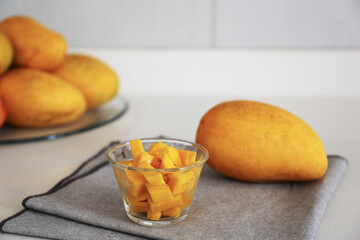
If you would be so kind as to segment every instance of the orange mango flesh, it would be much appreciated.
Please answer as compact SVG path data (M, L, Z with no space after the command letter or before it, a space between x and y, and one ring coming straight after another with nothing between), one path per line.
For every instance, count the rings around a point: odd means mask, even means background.
M142 202L137 202L130 204L130 213L135 212L147 212L148 210L148 202L144 202L146 201Z
M129 207L130 214L135 212L140 213L146 213L148 218L152 220L158 220L162 217L167 217L176 218L180 216L183 209L190 205L193 197L194 191L199 174L194 169L181 171L164 173L145 170L141 172L132 170L125 170L125 174L121 174L120 171L116 171L118 182L122 181L126 178L126 193L124 198ZM187 166L196 162L196 152L187 150L181 150L167 145L161 142L158 142L152 145L146 153L140 140L131 140L130 144L133 160L122 162L126 165L146 169L166 169Z
M177 174L170 175L169 185L173 194L179 194L190 190L193 188L194 180L195 177L193 172L191 171L187 171L189 172L185 172L182 174L181 175Z
M192 151L182 150L180 149L178 150L181 158L182 164L183 165L185 166L195 163L196 159L196 152Z
M164 211L161 213L165 216L172 217L176 218L180 216L181 211L181 207L173 207L175 208L171 208Z
M175 165L175 166L180 167L182 166L182 163L179 151L175 148L170 146L166 148L166 151L172 160Z
M156 169L163 168L161 166L161 162L162 162L160 158L156 157L152 160L151 164L154 168L158 168Z
M141 154L145 152L145 151L141 142L142 141L137 139L130 142L131 151L133 156L134 166L137 166L140 160L140 158Z
M155 143L149 148L148 153L152 155L156 155L155 154L157 151L165 149L167 146L167 145L163 143L161 141L156 143Z
M162 214L162 212L160 211L152 211L152 210L148 208L147 211L147 218L151 219L152 220L159 220L161 218Z

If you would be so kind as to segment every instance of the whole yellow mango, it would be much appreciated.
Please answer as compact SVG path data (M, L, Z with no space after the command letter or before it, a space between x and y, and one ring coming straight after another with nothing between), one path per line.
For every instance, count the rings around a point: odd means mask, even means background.
M32 18L24 16L12 16L0 22L0 31L4 32L10 40L13 46L14 52L14 65L16 66L34 68L45 70L50 70L59 64L60 64L66 54L67 44L64 38L59 34L47 28Z
M8 68L11 64L13 57L13 51L12 46L10 41L5 34L0 31L0 75L8 69Z
M6 121L14 125L25 127L44 127L58 125L68 123L77 119L86 111L86 103L82 94L79 90L57 77L48 73L33 69L23 68L7 71L0 79L0 89L5 106L8 112Z
M87 109L92 109L96 108L112 99L117 94L119 86L119 80L115 72L110 67L100 60L94 57L81 54L68 54L62 63L51 72L77 88L84 94L87 104Z
M286 181L307 181L321 178L326 172L328 163L324 147L320 139L311 127L300 118L285 110L268 104L251 101L231 101L219 104L211 109L202 117L197 131L196 142L208 149L210 157L207 163L213 169L231 178L253 182Z

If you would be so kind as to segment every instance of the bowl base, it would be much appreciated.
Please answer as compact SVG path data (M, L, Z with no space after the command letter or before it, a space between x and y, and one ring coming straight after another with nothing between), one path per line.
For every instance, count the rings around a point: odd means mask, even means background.
M158 221L147 220L135 217L129 214L126 215L133 221L143 226L160 227L166 226L180 222L187 217L187 214L185 214L177 218L176 218L169 220L156 220Z

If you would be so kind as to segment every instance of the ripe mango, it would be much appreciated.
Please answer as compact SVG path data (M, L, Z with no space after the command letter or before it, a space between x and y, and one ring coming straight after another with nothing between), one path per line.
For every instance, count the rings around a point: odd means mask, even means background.
M1 96L0 97L0 128L1 128L5 121L7 116L7 110L4 105L2 101Z
M45 70L51 70L61 62L65 56L67 47L66 39L58 33L47 28L32 18L24 16L13 16L8 18L7 18L0 22L0 31L4 32L10 40L13 46L14 52L14 65L16 66L33 68Z
M2 98L6 107L8 114L6 121L14 125L28 127L41 127L52 126L67 123L75 120L81 116L86 109L86 102L81 92L76 88L57 77L39 70L24 68L9 70L0 78L0 90L2 94Z
M328 163L324 147L319 137L311 127L300 118L285 110L268 104L251 101L231 101L221 103L209 110L202 118L199 124L196 136L196 142L204 146L209 152L209 159L207 163L213 169L231 178L253 182L286 181L306 181L321 178L326 172Z
M6 35L0 31L0 75L7 70L10 65L11 65L13 57L13 51L12 46L10 41Z
M93 109L111 100L117 93L119 86L119 80L116 74L108 65L96 58L81 54L68 54L62 63L51 72L79 89L84 94L87 104L87 109Z

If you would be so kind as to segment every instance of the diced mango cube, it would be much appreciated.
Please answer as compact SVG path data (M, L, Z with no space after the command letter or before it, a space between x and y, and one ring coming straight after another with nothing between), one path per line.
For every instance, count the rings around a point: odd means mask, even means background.
M149 207L148 204L149 206L148 202L133 202L135 203L130 203L130 213L135 212L147 212L147 211Z
M175 208L171 208L164 211L162 213L163 216L173 217L176 218L180 216L181 211L181 207L173 207Z
M152 160L150 164L151 164L151 166L157 169L161 168L161 159L157 157L153 157L155 158Z
M161 168L170 168L181 167L182 165L182 163L180 155L176 148L172 147L167 147L165 148L164 148L155 152L155 156L161 159Z
M150 206L151 211L155 212L158 211L163 211L176 207L181 207L183 203L183 200L181 195L179 195L170 200L160 202L151 200L148 201Z
M146 152L145 151L143 147L142 143L140 139L135 139L137 140L131 140L130 143L131 151L134 159L139 155L142 153Z
M163 159L168 159L169 157L171 161L175 166L176 167L181 167L181 161L180 154L178 153L176 148L171 147L167 147L165 148L164 148L155 152L154 155L155 156L159 158L163 161Z
M126 179L126 175L125 171L117 168L114 168L116 178L119 182L120 179L121 181Z
M170 179L169 174L165 173L163 173L163 178L166 184L168 184L168 183Z
M181 194L177 194L179 195L173 195L175 200L179 203L180 203L181 206L184 202L183 197L183 195Z
M142 174L146 180L146 182L152 186L161 186L165 184L165 182L161 173L155 172L142 172ZM150 163L146 162L141 162L138 166L139 168L154 169L154 167L152 167Z
M174 200L173 195L168 185L165 184L161 185L154 186L148 184L147 186L147 190L150 196L151 200L155 203L166 202L164 201Z
M186 191L182 194L184 203L183 205L183 209L184 208L188 207L191 203L193 198L194 192L190 190Z
M139 167L139 163L140 164L144 162L148 163L150 164L154 158L155 157L146 152L144 152L138 155L137 156L134 160L133 162L134 166Z
M153 165L152 167L151 164L147 161L142 161L142 163L141 161L137 167L140 168L150 169L154 169Z
M144 172L143 174L149 186L162 186L167 184L165 182L163 176L161 173L151 172Z
M163 152L160 154L161 158L161 168L166 169L170 168L174 168L176 167L175 165L168 154L165 152Z
M167 145L160 141L156 143L155 143L149 148L148 153L152 154L150 155L155 155L156 152L160 150L164 149L168 146Z
M132 184L126 187L128 193L132 194L134 196L138 196L142 194L146 191L146 188L145 184Z
M168 184L171 189L172 193L175 195L192 189L194 184L195 176L193 172L191 171L185 171L187 172L183 172L180 174L177 173L176 177L170 177L169 183Z
M162 214L161 211L152 211L149 207L147 210L147 218L151 219L152 220L158 220L160 219Z
M131 183L136 183L140 184L145 183L145 179L143 175L139 172L137 172L133 170L125 170L127 178Z
M182 150L180 149L178 150L182 161L182 165L185 166L191 165L192 164L196 162L196 157L197 153L193 151L186 150Z
M149 197L149 195L147 191L144 191L144 192L138 195L139 196L134 196L130 193L129 193L125 196L125 200L126 199L128 203L132 203L144 201L148 201L147 200Z
M139 164L141 155L144 153L145 153L145 151L141 142L142 141L138 139L136 140L131 140L130 143L131 150L133 157L133 164L136 168L138 164Z
M169 146L165 149L167 149L167 153L168 153L171 159L175 165L177 167L181 167L182 165L182 163L180 155L178 149L177 149L173 147Z
M131 166L133 164L133 160L128 160L124 161L118 161L118 163L123 164L129 166Z
M126 174L128 182L128 184L126 184L127 191L133 195L134 196L138 196L147 190L146 189L145 183L146 181L144 177L141 173L130 170L126 170Z

